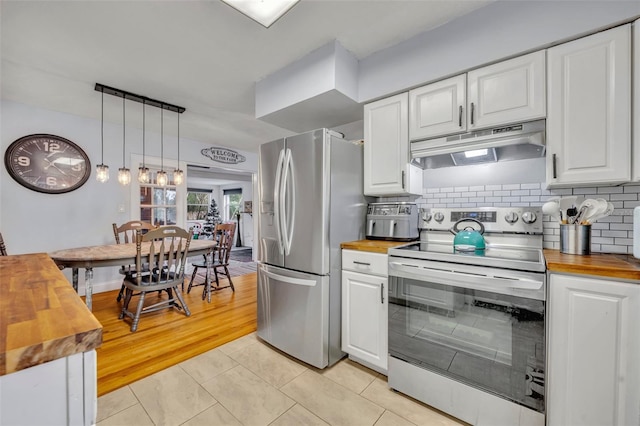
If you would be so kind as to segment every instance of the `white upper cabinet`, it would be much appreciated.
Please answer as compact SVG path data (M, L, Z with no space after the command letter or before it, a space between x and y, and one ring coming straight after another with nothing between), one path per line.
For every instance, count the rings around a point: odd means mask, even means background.
M548 95L547 138L547 187L592 185L597 184L608 185L629 182L631 174L631 25L628 24L548 49Z
M632 125L634 130L633 133L633 178L634 181L640 181L640 18L633 23L633 33L634 37L633 42L633 52L634 74L633 78L634 96L633 94L634 102L633 111L635 111Z
M364 105L364 195L378 196L415 194L419 196L422 192L422 174L420 169L410 163L409 152L408 121L408 92L397 95Z
M480 68L464 74L430 84L410 91L410 140L419 140L454 134L471 130L532 120L545 117L546 111L545 69L545 51L540 51Z
M410 113L410 140L417 140L463 132L466 128L466 117L465 113L466 97L466 76L465 74L454 77L409 91Z
M471 71L467 74L468 100L468 130L479 129L499 125L531 120L545 117L546 111L545 60L545 51L539 51Z

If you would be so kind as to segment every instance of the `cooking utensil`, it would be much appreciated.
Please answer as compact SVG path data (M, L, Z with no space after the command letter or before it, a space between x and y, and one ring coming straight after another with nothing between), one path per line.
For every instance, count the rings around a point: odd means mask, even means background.
M583 217L581 221L590 222L594 222L593 218L599 216L605 212L608 208L608 202L601 198L594 200L593 207L589 208Z
M599 213L588 218L588 222L592 223L607 216L611 215L614 210L614 206L611 202L607 202L607 207L604 212Z
M455 236L454 239L454 250L461 251L469 251L484 250L486 247L485 241L483 236L485 228L481 221L471 218L464 218L457 220L450 230ZM466 226L463 230L458 229L458 225L464 222L475 222L480 226L480 230L476 230L473 226Z
M558 202L554 200L553 201L549 201L542 205L542 212L554 218L560 222L562 221L562 217L559 202Z

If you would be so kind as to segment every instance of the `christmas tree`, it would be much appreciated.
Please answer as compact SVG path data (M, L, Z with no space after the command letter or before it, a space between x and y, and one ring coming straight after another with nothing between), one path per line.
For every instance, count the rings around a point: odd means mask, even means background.
M215 198L211 198L211 202L201 234L204 238L208 238L212 236L215 225L222 222Z

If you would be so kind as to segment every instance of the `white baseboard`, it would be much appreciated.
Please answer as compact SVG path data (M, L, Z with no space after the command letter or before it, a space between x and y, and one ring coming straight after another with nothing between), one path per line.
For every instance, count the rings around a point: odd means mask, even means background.
M94 283L93 288L93 293L95 294L115 290L120 290L122 283L122 279L118 280L114 280L105 282ZM83 296L85 295L85 287L83 283L79 283L78 288L78 295Z

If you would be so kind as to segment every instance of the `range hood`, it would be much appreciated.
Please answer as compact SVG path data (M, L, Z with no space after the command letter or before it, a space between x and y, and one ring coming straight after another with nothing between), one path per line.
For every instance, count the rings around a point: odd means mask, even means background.
M462 134L433 139L411 142L411 155L414 163L424 169L477 164L492 162L533 158L538 158L545 155L545 119L524 123L470 132Z

